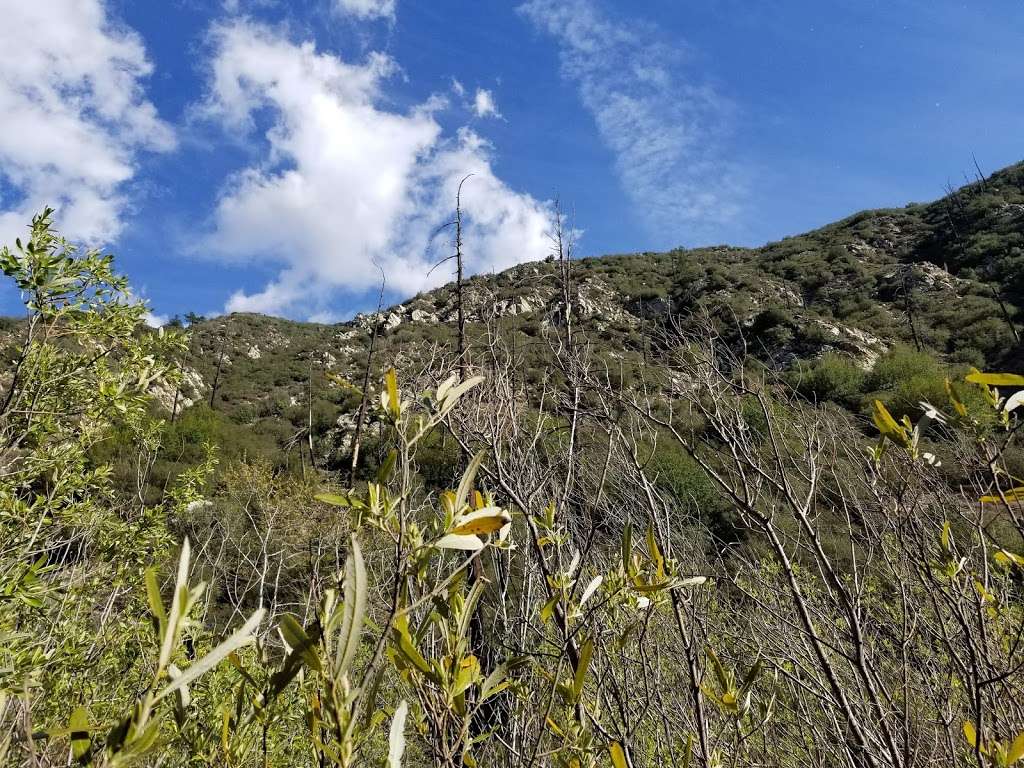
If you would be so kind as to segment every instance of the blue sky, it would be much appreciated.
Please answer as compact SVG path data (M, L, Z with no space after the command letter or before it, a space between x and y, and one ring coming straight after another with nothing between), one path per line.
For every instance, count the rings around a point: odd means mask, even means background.
M446 278L429 266L447 253L447 232L436 232L450 217L457 183L466 173L467 255L472 271L491 271L545 255L549 203L556 195L574 214L584 256L718 243L752 245L808 230L858 210L933 199L972 168L972 152L987 172L1023 159L1024 8L1018 0L961 3L938 0L740 1L529 0L522 2L434 0L54 0L45 4L0 0L5 55L0 69L0 233L7 242L22 230L32 210L49 201L70 237L107 247L158 316L252 309L301 319L338 320L371 306L381 266L395 301ZM16 312L18 296L0 292L0 311Z

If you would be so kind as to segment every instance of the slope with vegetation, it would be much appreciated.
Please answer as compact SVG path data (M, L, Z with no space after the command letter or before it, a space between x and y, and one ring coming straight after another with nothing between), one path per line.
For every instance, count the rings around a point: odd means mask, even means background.
M26 296L27 320L8 324L0 422L0 754L9 764L593 766L1010 766L1024 761L1024 472L1018 441L1024 377L976 370L1016 368L1024 167L1014 166L929 205L872 212L759 249L718 248L573 261L556 218L553 259L468 281L461 291L469 320L464 357L452 337L458 291L444 287L376 316L328 327L239 314L150 333L107 256L76 253L53 233L48 212L35 220L29 242L0 252L0 265ZM356 473L349 475L354 440L364 443Z

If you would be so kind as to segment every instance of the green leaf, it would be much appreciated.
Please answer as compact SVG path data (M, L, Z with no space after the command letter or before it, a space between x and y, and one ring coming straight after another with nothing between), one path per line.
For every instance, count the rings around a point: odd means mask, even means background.
M971 383L997 387L1001 386L1020 387L1024 387L1024 376L1007 373L985 373L976 371L965 376L965 380Z
M545 603L542 607L540 613L540 617L543 623L547 623L552 617L555 608L559 601L559 594L555 592Z
M751 688L756 681L762 669L763 665L759 658L750 668L739 689L741 694L746 694Z
M187 605L187 596L188 592L187 581L190 556L190 543L187 536L183 542L179 560L177 574L174 591L172 595L170 611L164 626L164 635L157 667L158 673L165 669L170 660L177 637L182 611Z
M472 459L468 465L459 483L455 497L455 509L457 513L462 507L468 503L469 494L479 468L481 465L486 452L481 449Z
M74 710L69 720L69 728L71 732L71 747L73 758L84 764L89 762L91 742L88 713L85 707L81 706Z
M407 616L403 615L396 619L393 626L399 649L403 656L425 675L432 680L436 675L430 665L415 646L409 633Z
M175 691L189 684L207 672L211 670L231 653L253 642L255 638L254 633L265 613L265 609L261 608L252 614L245 624L208 654L185 670L156 696L155 701L159 701Z
M394 471L397 462L398 454L396 450L392 450L388 455L379 469L377 473L377 482L382 485L388 482Z
M279 627L284 638L293 651L299 654L307 665L313 670L320 671L322 667L319 657L314 648L315 642L305 631L299 622L291 614L284 614L282 618Z
M166 625L166 614L157 580L155 567L146 568L144 579L147 591L147 596L151 613L154 619L154 625L157 635L157 641L161 641Z
M391 724L389 734L388 763L388 768L401 768L401 762L405 746L404 728L408 710L407 702L403 699L396 709Z
M732 685L732 677L725 669L717 655L711 647L707 647L706 652L711 661L713 670L723 691L728 690Z
M577 667L575 671L573 686L573 700L578 701L582 693L585 681L585 677L592 658L593 650L593 643L592 639L588 639L581 648Z
M632 569L632 527L631 522L627 521L623 529L622 546L622 559L624 571L627 575L631 575Z
M334 506L346 508L350 506L350 503L347 497L339 494L329 493L321 493L313 495L315 500Z
M368 593L368 582L365 566L357 538L353 533L351 540L351 553L346 562L345 589L342 622L339 637L339 654L334 672L339 678L343 676L354 659L361 640Z

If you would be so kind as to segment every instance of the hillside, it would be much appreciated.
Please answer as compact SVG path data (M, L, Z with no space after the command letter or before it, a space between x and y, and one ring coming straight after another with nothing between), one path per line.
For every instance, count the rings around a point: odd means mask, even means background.
M3 323L7 368L0 387L0 724L0 764L220 766L398 765L717 766L1009 766L1024 760L1024 665L1021 661L1024 469L1018 329L1022 173L1018 165L933 204L870 212L758 249L713 248L522 265L464 286L469 323L464 366L455 351L456 291L449 285L372 316L328 327L244 314L192 322L191 333L152 331L109 256L70 250L54 229L51 209L33 218L31 240L0 251L3 271L27 296L28 319ZM356 471L349 473L359 404L368 403ZM370 338L379 342L367 375L370 399L361 391Z
M666 329L692 329L709 319L725 337L767 363L787 371L806 395L835 400L858 411L864 396L887 385L869 372L887 350L915 348L952 367L1016 367L1022 361L1018 317L1024 302L1024 162L966 186L933 203L862 212L814 231L751 249L724 246L581 259L572 263L579 334L623 382L632 381L644 365L657 364ZM177 412L211 400L215 415L198 406L190 419L203 423L182 439L194 443L208 429L231 435L229 450L262 455L295 466L311 423L316 464L330 468L342 460L359 395L324 375L334 373L360 385L374 317L365 315L337 325L320 325L249 314L234 314L194 323ZM538 262L467 280L466 296L471 356L483 364L482 339L490 327L516 354L527 384L539 382L550 366L547 331L559 322L557 264ZM455 293L450 284L382 312L374 379L389 365L411 370L437 351L453 347L456 312ZM158 395L167 410L174 406L175 391L163 388Z

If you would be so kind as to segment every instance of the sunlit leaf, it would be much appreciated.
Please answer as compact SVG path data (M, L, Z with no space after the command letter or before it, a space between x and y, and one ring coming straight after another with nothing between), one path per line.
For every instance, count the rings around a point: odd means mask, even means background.
M1002 496L996 494L983 496L979 499L983 503L1001 503L1005 497L1006 502L1014 502L1024 500L1024 487L1016 487L1003 492Z
M973 372L965 376L965 380L971 383L979 384L996 387L1002 386L1017 387L1024 387L1024 376L1007 373L993 373Z
M491 506L469 513L459 518L451 532L455 534L488 534L498 530L511 522L511 517L507 511Z
M91 740L89 733L90 728L88 713L85 707L81 706L74 710L69 720L70 739L72 754L75 760L83 761L90 754Z
M622 745L617 741L615 741L610 743L608 748L614 768L628 768L628 766Z
M231 653L253 642L255 638L254 633L263 617L265 610L260 608L250 616L243 626L204 657L186 669L156 696L156 700L161 700L171 693L189 684L212 669Z
M339 494L329 493L321 493L313 495L315 500L334 506L343 507L349 507L350 503L347 497Z
M334 673L339 677L343 676L354 659L361 639L367 600L368 588L367 574L357 538L353 533L351 540L351 552L345 567L344 602L341 628L339 632L339 650Z
M600 586L603 581L603 575L599 575L592 579L584 590L580 598L579 606L581 609L587 601L596 591Z
M401 768L401 761L404 751L405 745L404 728L408 710L407 702L403 699L396 709L391 724L389 734L388 761L388 768Z
M469 551L476 551L484 548L484 543L477 535L465 535L452 533L441 537L435 544L441 548L462 550Z

